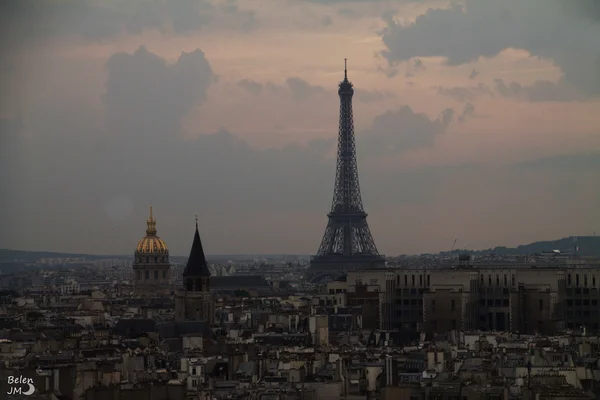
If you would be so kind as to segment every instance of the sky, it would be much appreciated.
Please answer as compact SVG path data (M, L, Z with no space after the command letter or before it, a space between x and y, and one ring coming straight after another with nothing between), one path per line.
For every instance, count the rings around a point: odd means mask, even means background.
M596 0L465 0L458 2L431 0L125 0L103 1L65 0L4 0L0 6L0 164L0 248L103 254L130 254L144 234L149 205L153 206L158 232L175 255L187 255L192 242L196 214L207 254L315 254L324 233L333 193L339 108L337 85L343 77L344 58L348 59L349 78L355 86L354 109L360 183L369 225L380 253L387 255L445 251L452 247L481 249L591 234L600 228L600 5Z

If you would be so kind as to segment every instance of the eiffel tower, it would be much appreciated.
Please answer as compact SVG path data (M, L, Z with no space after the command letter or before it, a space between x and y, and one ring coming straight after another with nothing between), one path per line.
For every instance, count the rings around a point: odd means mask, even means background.
M308 273L308 278L313 281L321 280L327 277L332 278L340 277L350 270L378 268L385 265L384 259L378 252L366 220L367 214L364 210L360 191L356 153L353 117L352 99L354 94L353 84L348 81L347 64L345 59L344 80L339 84L340 112L337 164L333 200L331 210L328 216L328 223L321 244L317 253L311 260L311 264Z

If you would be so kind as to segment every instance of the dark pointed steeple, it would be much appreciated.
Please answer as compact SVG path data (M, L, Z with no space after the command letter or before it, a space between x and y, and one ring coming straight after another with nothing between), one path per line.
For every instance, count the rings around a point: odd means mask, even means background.
M183 274L184 277L202 277L211 275L207 264L201 241L198 229L198 222L196 217L196 228L192 246L190 254L185 268Z

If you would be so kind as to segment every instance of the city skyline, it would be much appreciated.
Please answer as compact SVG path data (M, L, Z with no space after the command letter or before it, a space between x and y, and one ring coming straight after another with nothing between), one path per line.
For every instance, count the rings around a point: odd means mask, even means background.
M600 223L598 180L600 176L600 83L597 76L600 50L600 16L582 2L515 1L465 0L465 11L444 1L225 1L177 2L157 10L145 0L126 10L85 4L68 10L56 2L6 2L4 31L19 39L3 42L4 64L0 73L0 182L8 195L0 197L0 247L79 253L129 254L143 235L148 206L153 205L159 234L174 254L186 254L196 213L203 241L210 254L269 253L313 254L321 239L334 181L338 115L337 84L342 77L345 57L356 89L354 109L362 192L370 226L381 254L448 251L456 237L458 247L478 249L593 233Z

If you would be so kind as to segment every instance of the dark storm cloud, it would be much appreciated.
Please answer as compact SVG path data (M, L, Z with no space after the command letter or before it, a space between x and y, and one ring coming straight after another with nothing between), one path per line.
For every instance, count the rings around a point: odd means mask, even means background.
M387 48L382 54L391 65L417 57L445 57L450 65L465 64L476 60L480 57L494 57L507 48L525 49L535 56L552 60L564 71L564 83L577 87L583 93L593 96L600 95L600 76L597 72L600 68L600 25L568 11L581 10L583 6L577 2L559 2L555 0L466 0L464 7L456 4L446 9L431 9L408 25L403 25L390 18L385 19L387 26L382 33L383 41Z
M199 50L189 53L182 52L175 64L170 64L141 45L133 54L123 53L114 54L107 62L108 76L103 100L112 128L132 132L143 138L150 138L155 134L160 135L176 132L181 119L195 106L205 100L208 89L215 82L217 78L203 52Z
M175 1L157 0L124 1L114 2L95 2L80 0L54 1L50 0L5 0L0 3L0 24L4 39L10 37L22 40L32 39L36 40L71 35L82 37L89 40L109 39L124 33L139 34L146 30L172 31L178 34L186 34L203 28L212 22L219 14L235 18L231 28L251 29L256 25L255 13L239 9L235 0L230 0L219 6L214 6L209 0L179 0Z

